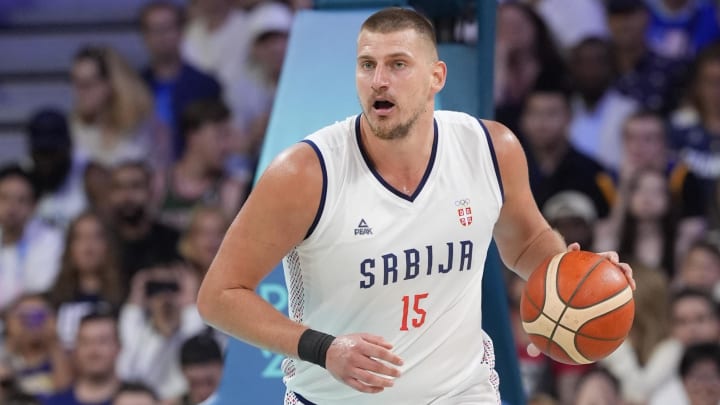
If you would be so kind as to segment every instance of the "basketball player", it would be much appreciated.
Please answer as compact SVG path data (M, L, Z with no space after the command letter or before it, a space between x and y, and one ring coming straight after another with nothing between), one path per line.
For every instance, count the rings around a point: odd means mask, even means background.
M500 402L491 341L481 329L481 282L487 247L494 236L504 262L525 279L545 258L567 250L563 240L543 220L530 193L525 156L515 136L499 123L478 120L466 114L434 110L434 98L446 81L446 65L438 59L433 28L425 18L411 10L391 8L380 11L365 20L358 37L356 82L362 113L316 132L278 156L263 175L228 232L199 292L199 310L208 323L242 340L285 355L286 404L494 404ZM255 288L283 257L290 298L289 320L255 293ZM631 281L630 267L621 265ZM616 263L617 254L607 254Z

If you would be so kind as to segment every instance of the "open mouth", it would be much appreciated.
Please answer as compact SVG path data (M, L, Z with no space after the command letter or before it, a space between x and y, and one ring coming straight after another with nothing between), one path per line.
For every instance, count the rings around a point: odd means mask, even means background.
M390 110L395 104L389 101L383 100L378 100L373 103L373 108L376 110L381 112Z

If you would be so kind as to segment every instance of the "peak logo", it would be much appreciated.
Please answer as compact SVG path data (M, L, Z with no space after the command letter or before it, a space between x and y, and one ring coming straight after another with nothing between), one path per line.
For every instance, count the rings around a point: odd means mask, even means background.
M355 229L354 230L354 235L373 235L372 229L367 223L364 219L361 219L359 223Z

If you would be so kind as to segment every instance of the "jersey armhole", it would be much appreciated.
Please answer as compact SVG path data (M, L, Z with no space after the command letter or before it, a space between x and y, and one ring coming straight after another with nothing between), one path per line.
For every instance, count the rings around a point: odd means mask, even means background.
M327 193L327 186L328 180L327 171L324 159L320 150L314 142L305 138L304 140L300 141L309 145L313 149L317 156L320 164L322 175L322 188L320 200L318 208L314 219L305 236L305 240L309 238L317 226L322 215L324 209Z
M481 119L477 119L483 130L485 134L489 150L492 160L500 192L502 202L504 202L504 191L503 184L496 155L491 136L489 131Z

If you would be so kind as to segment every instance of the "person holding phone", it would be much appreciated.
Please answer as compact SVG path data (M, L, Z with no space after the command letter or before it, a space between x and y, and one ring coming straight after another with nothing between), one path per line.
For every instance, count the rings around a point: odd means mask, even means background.
M206 327L199 315L194 301L197 288L197 279L189 270L173 265L159 265L152 268L140 271L133 279L128 300L121 310L120 317L120 335L122 346L118 367L119 376L129 381L142 381L157 389L157 393L161 399L179 398L187 389L179 362L180 347L185 340L203 331Z

